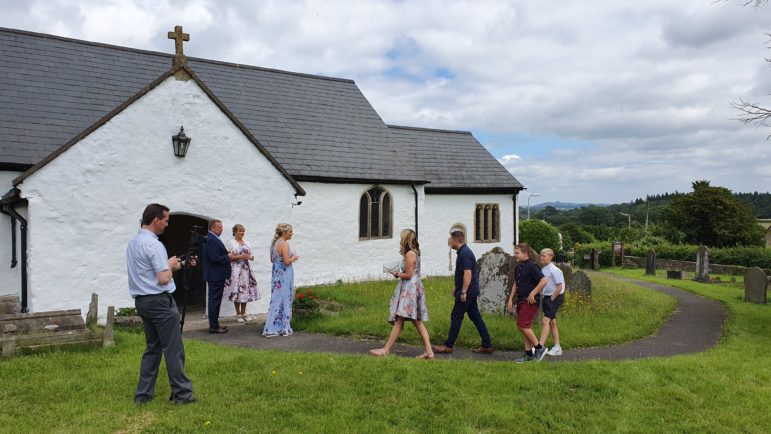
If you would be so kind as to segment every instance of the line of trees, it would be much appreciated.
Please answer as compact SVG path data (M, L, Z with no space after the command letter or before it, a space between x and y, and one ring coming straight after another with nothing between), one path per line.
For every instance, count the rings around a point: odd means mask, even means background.
M659 245L664 243L679 244L702 244L712 247L765 246L765 230L756 222L756 218L771 218L771 193L744 193L734 194L726 188L712 185L706 179L692 182L693 191L686 193L679 192L651 195L626 203L603 206L591 206L565 211L561 211L549 206L535 212L531 211L531 220L543 221L556 228L562 236L562 245L567 249L577 243L584 244L599 241L622 241L643 247ZM524 227L525 233L536 227ZM527 243L527 239L523 234L519 237ZM546 230L539 227L538 234Z

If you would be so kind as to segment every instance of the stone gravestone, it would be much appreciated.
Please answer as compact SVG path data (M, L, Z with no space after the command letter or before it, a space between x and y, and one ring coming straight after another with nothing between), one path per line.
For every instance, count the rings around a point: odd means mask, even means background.
M483 255L478 261L480 294L478 301L479 309L485 312L500 314L504 313L506 301L514 281L514 271L516 263L515 259L501 248L497 247Z
M709 273L709 257L708 248L702 245L699 248L696 260L696 274L693 280L699 282L710 282Z
M565 282L565 289L570 288L572 280L573 274L573 270L571 266L567 263L560 262L555 264L563 273L564 278Z
M655 262L656 260L656 256L655 251L651 250L650 250L647 255L646 260L646 270L645 274L655 276L656 272Z
M667 279L683 280L682 279L682 271L672 270L667 270Z
M591 281L586 273L582 270L578 270L573 273L571 285L567 288L571 291L576 292L584 296L591 297L592 289Z
M599 256L600 258L600 251L595 249L592 249L591 254L591 269L594 270L598 270L600 267Z
M767 296L768 278L763 270L757 267L750 267L746 269L744 276L744 283L745 293L744 300L748 302L763 304L767 304Z

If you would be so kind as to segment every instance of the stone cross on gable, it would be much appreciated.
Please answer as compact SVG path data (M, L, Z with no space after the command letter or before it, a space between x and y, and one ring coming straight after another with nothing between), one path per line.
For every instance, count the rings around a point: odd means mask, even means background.
M190 40L189 34L183 33L182 26L175 26L174 32L168 32L168 39L175 39L175 55L173 61L173 66L176 67L182 65L186 65L187 60L183 52L183 42Z

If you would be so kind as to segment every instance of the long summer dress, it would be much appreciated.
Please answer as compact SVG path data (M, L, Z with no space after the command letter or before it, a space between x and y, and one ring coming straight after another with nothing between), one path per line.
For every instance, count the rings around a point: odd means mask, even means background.
M429 319L425 295L425 290L420 279L420 256L416 256L416 262L415 269L410 279L400 279L397 284L390 302L389 309L389 317L388 321L393 324L397 316L407 319L425 321ZM400 265L401 270L405 270L404 258L402 258Z
M263 331L263 336L274 335L281 335L286 336L294 334L290 324L292 313L292 304L294 296L294 274L292 265L284 265L283 258L277 251L278 243L286 241L278 241L271 252L272 269L271 290L271 298L266 321L265 327ZM295 254L290 245L290 257Z
M233 302L244 303L256 301L260 299L259 293L256 280L251 269L250 261L247 259L243 259L231 262L231 273L230 284L224 288L224 297ZM228 251L236 255L246 254L251 255L251 246L245 241L239 244L236 240L231 240L228 244Z

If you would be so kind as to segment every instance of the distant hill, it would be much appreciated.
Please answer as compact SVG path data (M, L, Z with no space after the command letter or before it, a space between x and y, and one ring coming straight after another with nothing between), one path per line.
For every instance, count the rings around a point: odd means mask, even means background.
M610 204L590 203L567 203L556 201L558 202L548 202L542 203L535 205L530 205L531 212L535 210L541 210L548 206L554 207L556 209L560 211L565 211L585 207L594 205L595 206L607 206Z

